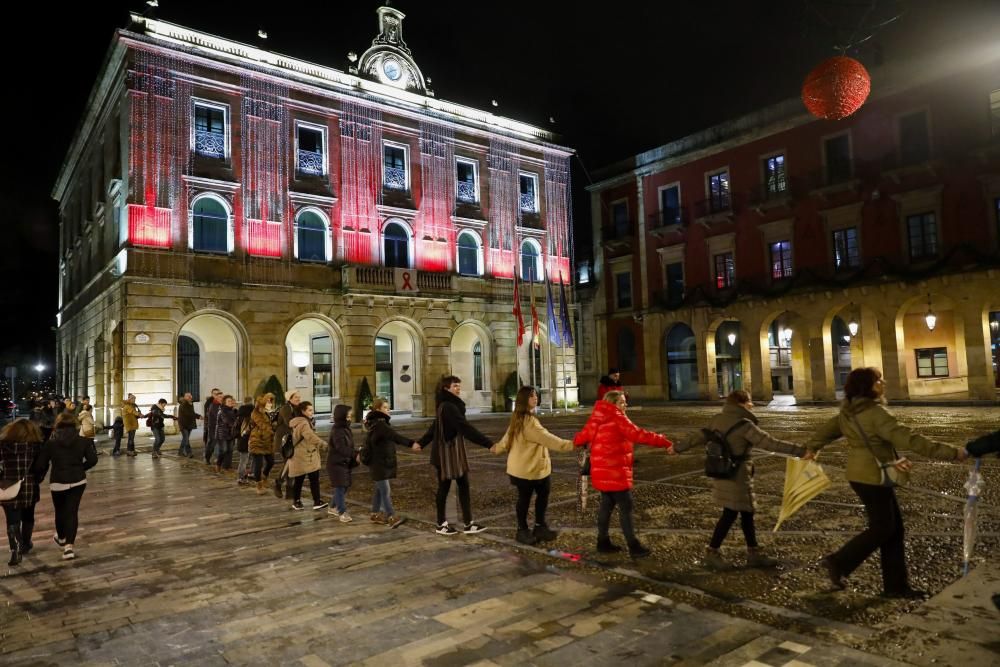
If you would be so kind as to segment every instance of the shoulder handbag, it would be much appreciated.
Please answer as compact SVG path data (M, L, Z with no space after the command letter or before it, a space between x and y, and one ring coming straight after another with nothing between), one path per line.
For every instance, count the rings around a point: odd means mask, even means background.
M892 487L905 486L909 481L909 473L896 468L895 464L900 458L894 447L890 445L893 453L894 460L888 463L884 463L876 456L873 448L870 443L866 433L855 415L850 415L854 424L873 457L880 468L881 474L880 486L892 488Z
M11 482L0 480L0 501L4 501L13 500L19 493L22 485L23 479ZM5 488L3 484L9 484Z
M297 443L293 443L293 438L292 434L286 434L283 438L281 448L281 454L283 459L286 460L290 459L294 457L295 447Z

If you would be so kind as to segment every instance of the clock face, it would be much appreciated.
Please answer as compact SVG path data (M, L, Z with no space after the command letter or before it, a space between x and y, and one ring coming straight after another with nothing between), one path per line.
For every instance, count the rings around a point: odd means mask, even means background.
M394 82L399 80L402 74L402 69L398 61L391 59L386 59L382 65L382 69L387 79Z

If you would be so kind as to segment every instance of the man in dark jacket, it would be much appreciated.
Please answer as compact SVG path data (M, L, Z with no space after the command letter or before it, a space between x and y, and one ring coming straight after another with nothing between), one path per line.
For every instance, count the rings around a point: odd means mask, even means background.
M152 458L156 459L160 458L160 451L165 439L165 434L164 427L166 418L173 419L177 419L172 415L165 414L164 409L167 404L167 400L161 397L156 404L152 405L147 416L147 421L153 433L154 438Z
M231 395L225 395L219 407L215 412L213 438L215 449L214 454L216 459L215 472L220 473L224 467L230 469L232 464L227 465L227 454L231 454L234 436L234 429L237 416L235 400Z
M608 391L624 391L620 379L620 373L618 368L610 368L607 375L600 377L597 395L597 401L602 400Z
M201 418L200 414L196 413L193 404L193 395L189 392L187 392L179 399L177 411L177 420L181 435L181 443L178 451L178 455L183 457L192 458L193 454L189 439L191 433L197 426L197 420Z
M204 452L204 457L206 465L211 464L212 456L215 445L213 441L218 413L221 408L223 393L217 388L211 389L211 395L206 401L204 407L205 420L204 424L203 437L205 449Z
M469 470L465 445L465 438L485 448L492 448L493 442L470 424L465 417L466 406L460 397L461 379L455 376L446 376L441 380L436 397L436 417L426 433L418 442L422 447L431 444L430 460L437 473L438 487L436 498L437 520L438 526L436 533L443 535L453 535L459 532L446 521L445 508L452 480L456 481L464 524L464 532L468 534L481 532L487 529L473 522L468 475Z
M234 432L236 440L236 447L239 454L239 462L237 470L237 484L243 485L248 483L249 465L250 457L249 448L250 428L252 427L251 414L254 408L254 398L249 396L244 398L243 404L238 408Z

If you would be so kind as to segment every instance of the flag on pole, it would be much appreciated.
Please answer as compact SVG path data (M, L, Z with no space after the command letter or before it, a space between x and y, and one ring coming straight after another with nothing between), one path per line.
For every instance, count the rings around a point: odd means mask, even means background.
M782 523L796 512L810 500L830 486L831 482L819 464L812 460L806 461L794 458L789 458L786 465L786 473L784 487L784 494L777 522L774 528L775 533Z
M535 302L534 289L533 274L529 274L530 308L533 346L536 350L540 348L539 339L540 327Z
M562 274L560 272L560 309L561 329L562 339L567 347L573 347L573 339L570 319L566 296L565 285L562 278Z
M550 282L546 279L547 301L547 324L550 342L557 346L562 346L562 338L559 329L559 325L555 313L554 301Z
M519 283L515 266L514 277L513 306L512 313L514 315L517 334L516 339L517 346L519 347L523 344L523 340L525 329L521 306L519 290Z

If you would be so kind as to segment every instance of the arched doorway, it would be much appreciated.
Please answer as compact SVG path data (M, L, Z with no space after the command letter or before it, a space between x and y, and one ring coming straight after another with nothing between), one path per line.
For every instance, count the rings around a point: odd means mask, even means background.
M966 322L951 298L936 293L922 297L915 297L903 304L896 317L897 351L908 397L966 397L969 390L969 373L965 331ZM974 326L982 326L981 320L970 324Z
M177 346L177 378L176 395L181 396L190 391L195 401L201 400L201 392L199 384L200 370L200 349L197 341L187 335L179 335Z
M492 370L491 348L489 339L482 327L471 323L464 323L456 329L451 342L451 372L462 379L462 398L471 409L488 410L492 408L491 384Z
M715 339L716 380L719 397L724 397L733 391L744 389L743 367L741 350L742 340L739 321L724 321L717 329Z
M244 393L243 361L244 347L242 335L233 322L223 316L205 313L191 318L180 329L176 343L177 354L174 386L181 390L182 346L185 353L183 370L188 374L184 380L190 392L200 399L208 397L212 388L216 387L240 400ZM196 346L197 350L196 357L193 351Z
M339 386L340 365L339 360L339 339L332 327L320 318L308 317L296 322L289 330L285 337L286 359L286 389L297 391L303 400L313 403L315 412L325 414L332 412L332 407L340 395Z
M806 319L793 311L782 311L765 318L760 329L761 363L766 391L760 392L765 399L780 397L783 402L790 405L799 400L810 400L814 399L810 351L811 347L818 348L824 339L819 335L823 325L815 325L811 331Z
M419 336L410 324L399 321L389 321L377 331L374 341L375 371L375 381L373 389L376 396L383 396L389 400L391 408L394 412L419 412L423 410L421 391L421 370L420 366L423 353Z
M852 368L852 335L849 327L840 316L835 316L831 322L830 335L830 342L832 353L832 365L834 389L838 398L843 398L843 389L848 375Z
M666 337L666 349L668 388L668 395L671 400L689 400L699 398L699 392L697 350L697 343L692 329L686 324L678 323L671 328Z

